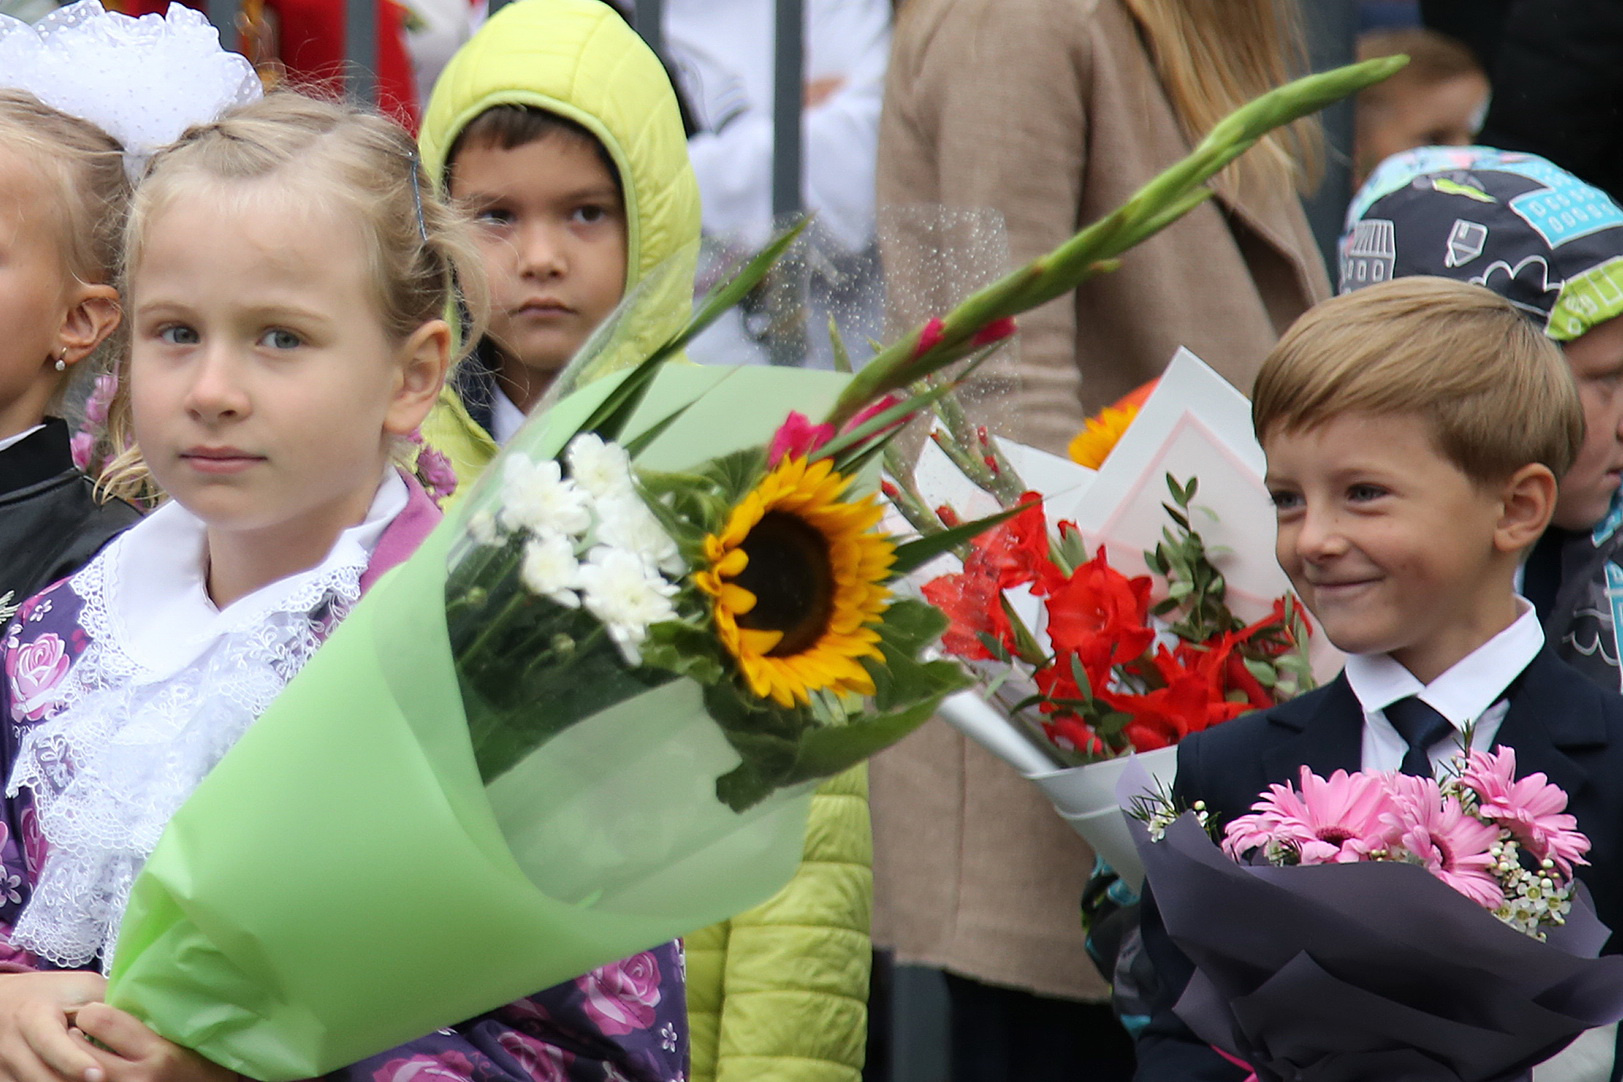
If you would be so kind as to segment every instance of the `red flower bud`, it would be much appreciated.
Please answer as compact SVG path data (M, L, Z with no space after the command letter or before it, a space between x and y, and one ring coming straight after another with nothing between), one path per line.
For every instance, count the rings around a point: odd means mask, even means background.
M1016 325L1014 317L1004 317L988 324L975 333L969 342L972 347L983 347L993 344L1009 337L1015 333Z
M918 360L937 346L943 338L944 324L940 318L932 317L921 330L912 355L912 360Z

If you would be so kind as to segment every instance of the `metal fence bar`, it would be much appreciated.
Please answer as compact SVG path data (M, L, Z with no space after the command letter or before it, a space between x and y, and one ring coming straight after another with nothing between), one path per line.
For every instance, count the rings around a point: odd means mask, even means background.
M1352 160L1355 100L1350 98L1326 108L1322 114L1326 146L1325 174L1318 189L1304 199L1304 207L1334 285L1337 275L1335 248L1347 206L1353 193L1350 166ZM1355 60L1358 13L1356 0L1317 0L1312 5L1303 5L1312 69L1319 72Z
M652 50L659 56L664 57L662 18L663 0L635 0L632 17L632 26Z
M208 0L207 8L208 16L219 33L222 46L229 50L237 50L239 38L237 24L242 0Z
M346 0L345 38L346 46L346 85L349 96L359 103L370 106L378 104L377 85L377 47L378 39L377 16L378 0Z
M798 213L802 208L802 114L804 91L804 0L776 0L774 62L772 208L775 217Z

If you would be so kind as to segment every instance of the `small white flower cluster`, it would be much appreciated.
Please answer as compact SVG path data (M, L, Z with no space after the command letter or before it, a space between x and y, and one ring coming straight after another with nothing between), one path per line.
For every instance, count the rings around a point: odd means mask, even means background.
M1545 860L1537 870L1526 868L1521 860L1520 845L1505 831L1503 840L1491 846L1489 853L1495 863L1489 868L1504 887L1505 903L1493 912L1500 920L1521 932L1541 941L1546 938L1543 926L1563 924L1572 907L1573 882L1563 880L1555 871L1554 861Z
M516 453L507 458L502 480L502 506L498 514L475 513L468 529L478 542L495 546L516 532L527 535L519 575L529 591L568 608L583 607L601 622L629 665L641 664L640 648L651 625L677 617L671 600L679 590L668 578L686 570L677 547L639 495L625 449L590 433L577 436L565 451L570 476L555 459L536 462Z
M1188 809L1180 808L1173 799L1169 788L1159 788L1153 792L1146 792L1134 797L1126 811L1127 815L1144 823L1151 842L1162 842L1166 830L1187 810L1193 812L1202 829L1210 833L1210 814L1204 801L1198 800Z

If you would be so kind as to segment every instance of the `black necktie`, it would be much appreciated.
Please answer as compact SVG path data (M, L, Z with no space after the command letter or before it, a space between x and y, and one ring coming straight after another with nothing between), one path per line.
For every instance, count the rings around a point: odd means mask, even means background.
M1387 719L1409 746L1400 767L1402 773L1419 777L1433 777L1433 772L1428 752L1431 747L1455 731L1454 727L1443 715L1417 697L1411 696L1388 705L1383 711Z

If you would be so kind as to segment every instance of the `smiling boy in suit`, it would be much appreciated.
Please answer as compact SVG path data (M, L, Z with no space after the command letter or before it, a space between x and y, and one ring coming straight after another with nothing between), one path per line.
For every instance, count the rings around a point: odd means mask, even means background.
M1604 923L1623 925L1623 783L1623 697L1595 686L1549 650L1533 608L1512 587L1518 561L1543 532L1556 506L1556 478L1568 470L1584 438L1581 406L1562 353L1506 301L1481 287L1437 278L1410 276L1321 303L1296 322L1269 356L1255 386L1252 421L1269 460L1266 480L1278 519L1277 558L1326 636L1349 655L1342 675L1318 691L1187 738L1180 744L1175 795L1186 806L1202 800L1220 824L1244 813L1269 784L1292 782L1303 764L1324 776L1340 768L1431 774L1458 753L1468 733L1473 747L1512 746L1522 775L1541 771L1570 794L1569 808L1594 845L1581 872ZM1138 1039L1138 1082L1238 1081L1245 1074L1196 1039L1172 1012L1191 967L1167 937L1147 892L1142 932L1160 983L1154 1015Z

